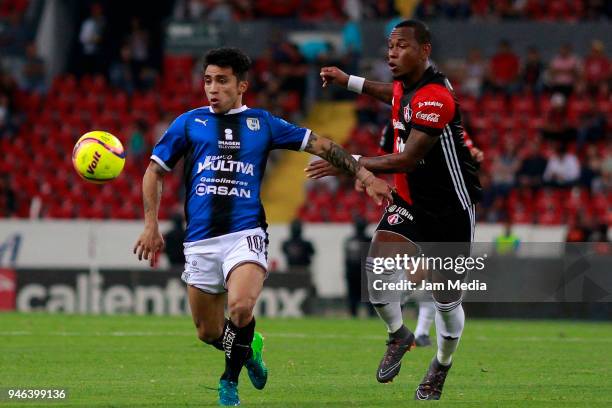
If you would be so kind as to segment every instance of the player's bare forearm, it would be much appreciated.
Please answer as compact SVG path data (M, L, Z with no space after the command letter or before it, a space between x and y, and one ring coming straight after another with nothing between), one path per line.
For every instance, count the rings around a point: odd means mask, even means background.
M158 223L158 214L162 192L163 182L163 178L165 171L160 165L152 161L151 160L143 178L143 202L145 223L145 227L156 227Z
M358 92L364 93L382 101L388 104L391 104L393 95L393 84L366 80L362 78L359 79L364 81L360 91L350 86L351 76L346 73L337 67L333 66L328 66L326 67L322 67L320 74L324 88L332 84Z
M344 149L331 140L327 138L319 136L312 132L309 137L307 144L304 150L310 153L318 156L330 163L333 166L352 176L356 176L359 180L363 181L373 175L364 168Z
M422 160L437 141L439 137L434 137L413 129L406 142L404 149L401 153L396 153L384 155L376 157L361 157L358 163L367 169L375 173L391 173L410 172L414 170L420 160Z
M365 80L362 92L379 100L385 103L390 104L392 103L393 93L393 83L388 83Z

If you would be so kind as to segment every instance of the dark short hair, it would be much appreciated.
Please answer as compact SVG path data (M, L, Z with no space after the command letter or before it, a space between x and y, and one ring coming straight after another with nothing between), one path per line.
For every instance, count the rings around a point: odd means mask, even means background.
M204 72L209 65L214 65L225 68L226 67L231 67L238 80L246 80L248 72L252 64L250 59L241 49L230 47L223 47L210 50L205 57Z
M410 19L402 21L394 26L395 29L406 27L407 28L412 28L414 33L415 40L421 45L426 44L431 44L431 34L427 25L419 20Z

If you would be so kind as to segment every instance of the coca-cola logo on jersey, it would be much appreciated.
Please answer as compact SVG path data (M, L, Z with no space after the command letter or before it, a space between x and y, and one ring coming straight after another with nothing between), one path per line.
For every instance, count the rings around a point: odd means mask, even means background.
M427 113L417 112L416 114L416 118L425 121L436 123L438 123L440 116L440 114L434 113Z

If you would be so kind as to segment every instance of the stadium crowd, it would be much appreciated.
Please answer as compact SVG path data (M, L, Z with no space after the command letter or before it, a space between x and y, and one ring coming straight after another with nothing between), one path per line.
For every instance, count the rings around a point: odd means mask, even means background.
M131 19L125 31L121 33L110 64L95 63L109 55L104 9L95 3L79 28L77 61L71 70L48 81L45 64L27 32L11 31L13 38L23 38L22 56L18 65L3 56L0 74L0 146L7 158L0 165L0 216L123 218L140 218L140 186L128 180L140 178L151 147L178 113L203 104L201 92L201 62L190 57L166 55L158 65L152 55L152 31L137 18ZM501 41L493 56L474 48L463 60L435 61L449 75L459 95L466 129L485 154L481 175L485 196L478 213L480 221L553 224L582 221L611 224L612 220L612 99L610 91L611 67L603 42L594 39L585 55L578 55L566 44L547 62L533 46L521 54L509 41ZM344 50L324 49L314 53L280 37L271 39L268 49L254 61L250 92L246 96L245 104L263 108L293 121L305 115L309 104L306 95L343 98L356 96L341 92L320 94L317 73L322 65L337 65L350 72L364 72L357 67L366 67L371 78L389 81L390 77L384 58L366 59L353 51L349 35ZM101 128L124 135L129 159L126 165L127 176L102 187L78 182L65 153L84 129ZM298 214L301 220L351 222L356 214L376 223L380 210L358 196L346 180L325 180L307 184L307 199ZM353 153L377 155L380 131L390 116L388 108L360 95L356 99L357 126L352 130L347 146ZM287 3L270 0L258 2L176 1L175 17L210 19L210 13L235 15L235 8L254 6L243 18L257 17L260 6L272 17L286 17L280 10ZM524 11L519 17L538 19L530 12L536 3L548 8L559 2L502 2L424 1L415 6L417 14L436 9L469 5L470 17L485 9L488 17L505 15L507 7ZM353 2L364 11L363 16L387 17L395 14L401 2L353 1L342 2L346 10ZM606 5L596 1L570 2L565 5L582 3L580 18L607 17ZM23 19L28 1L4 1L0 13L16 21ZM183 194L179 176L169 179L164 197L178 206ZM342 8L333 2L306 2L336 9L342 17ZM162 218L168 218L176 209L171 205L162 207ZM13 43L0 40L0 51ZM53 177L40 178L53 167ZM302 8L292 7L290 18Z
M194 21L201 20L225 22L251 20L259 18L296 19L306 22L311 21L330 20L341 21L347 18L353 20L380 18L389 18L399 15L406 17L412 16L427 21L442 18L446 19L477 20L517 20L524 19L540 21L580 21L608 19L612 17L612 7L609 2L602 0L440 0L322 0L315 1L297 0L258 0L254 1L242 0L178 0L174 10L174 18Z

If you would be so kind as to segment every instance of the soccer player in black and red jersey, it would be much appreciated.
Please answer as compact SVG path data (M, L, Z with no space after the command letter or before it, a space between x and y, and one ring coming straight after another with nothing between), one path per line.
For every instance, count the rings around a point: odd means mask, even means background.
M468 256L473 238L475 221L475 204L481 197L481 188L477 174L477 165L464 138L461 115L458 103L448 79L431 65L429 58L432 49L430 32L424 23L414 20L407 20L396 25L388 38L388 63L394 79L393 83L380 83L349 75L335 67L325 67L320 71L324 87L334 83L359 93L363 92L392 105L393 153L375 157L359 157L359 164L374 172L395 174L396 193L393 204L387 207L374 236L366 264L366 273L371 278L374 259L380 257L395 257L398 245L415 255L420 251L419 242L442 242L463 243L456 255ZM440 399L453 354L461 337L465 320L460 289L433 292L436 310L437 351L425 376L415 392L415 399L424 400ZM399 373L402 356L412 347L415 337L404 325L399 301L388 301L388 297L378 295L369 281L370 299L387 326L389 337L387 348L377 371L378 382L390 382ZM317 178L338 173L318 160L307 168L308 177ZM445 275L442 271L429 271L429 279L435 282L446 282L450 279L462 280L466 274Z

